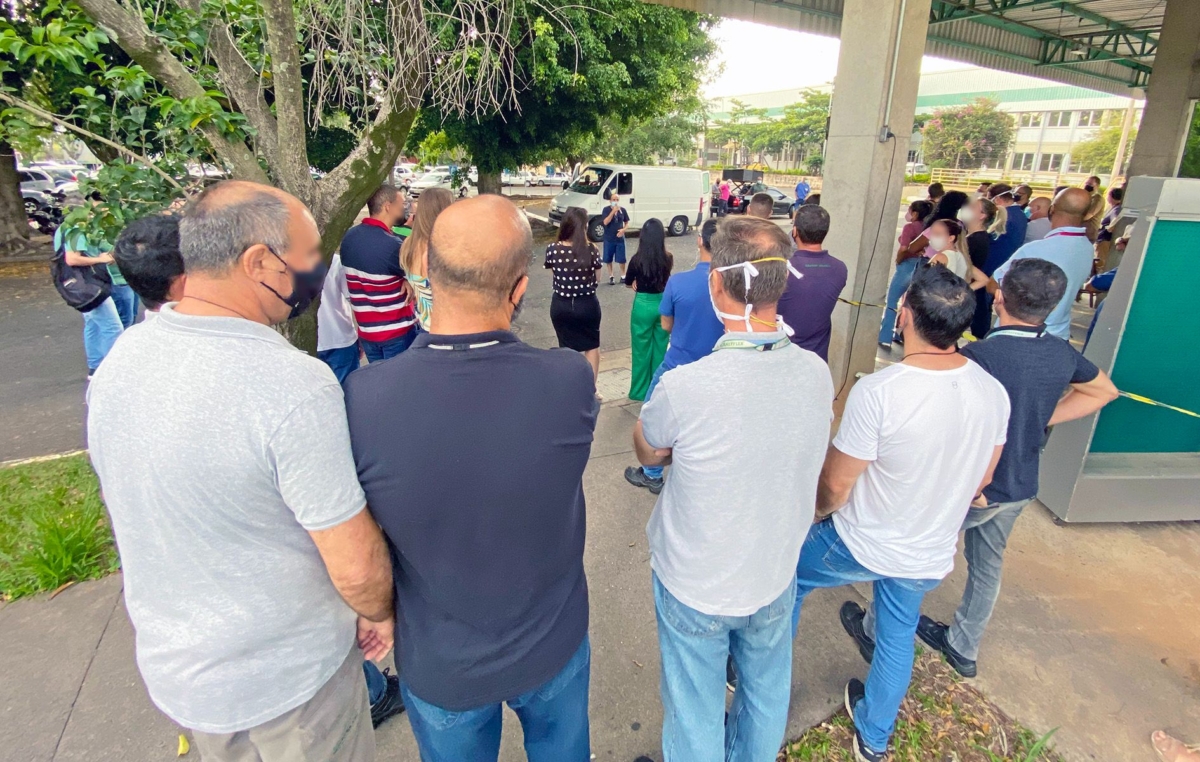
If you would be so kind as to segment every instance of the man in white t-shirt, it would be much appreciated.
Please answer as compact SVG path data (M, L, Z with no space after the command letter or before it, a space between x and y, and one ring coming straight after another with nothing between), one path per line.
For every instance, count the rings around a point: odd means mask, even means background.
M357 324L353 314L344 270L339 253L335 253L332 257L322 290L317 313L317 357L328 365L340 383L344 382L348 374L359 367L360 353Z
M726 331L710 355L665 372L642 411L635 432L636 451L644 466L674 462L647 528L662 661L664 762L712 762L774 759L785 734L791 685L792 645L790 631L794 602L794 564L812 522L821 457L828 440L833 391L827 365L815 354L791 342L776 322L776 305L787 283L791 241L777 225L761 219L739 217L722 220L713 237L708 290ZM726 660L731 655L740 677L727 718L725 708ZM766 442L773 431L787 431L790 435Z
M884 760L900 704L911 680L914 638L923 597L953 569L958 533L970 504L991 480L1005 440L1010 401L1003 387L980 366L957 353L956 342L973 319L974 297L967 283L944 268L929 268L912 280L897 322L905 338L905 360L860 380L848 398L839 431L828 451L818 488L817 515L829 516L812 528L801 552L797 572L797 622L801 603L811 589L874 582L875 648L867 683L852 678L846 687L845 704L854 724L856 760L871 762Z

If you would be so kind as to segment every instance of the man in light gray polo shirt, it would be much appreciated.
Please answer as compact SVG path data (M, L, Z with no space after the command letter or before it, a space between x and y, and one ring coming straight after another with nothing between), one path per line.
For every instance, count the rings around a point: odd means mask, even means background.
M648 526L662 665L661 686L664 708L663 750L665 762L753 762L774 758L784 738L791 685L792 650L790 624L795 597L795 563L814 516L817 481L830 430L833 390L827 365L815 354L792 343L776 321L776 305L787 284L792 243L780 227L759 218L723 218L712 240L712 268L707 285L726 332L710 356L666 372L642 410L634 435L638 459L646 466L673 464ZM725 666L731 655L740 678L725 722Z
M188 276L182 301L164 306L157 320L132 327L113 350L89 387L89 449L112 520L123 567L126 605L136 632L136 659L152 701L172 719L192 731L204 760L371 760L376 752L361 665L363 654L378 660L391 648L393 631L391 569L382 535L367 511L352 457L341 389L328 367L291 346L271 325L301 313L321 287L320 237L311 215L297 199L267 186L229 181L211 187L196 199L180 225L181 253Z

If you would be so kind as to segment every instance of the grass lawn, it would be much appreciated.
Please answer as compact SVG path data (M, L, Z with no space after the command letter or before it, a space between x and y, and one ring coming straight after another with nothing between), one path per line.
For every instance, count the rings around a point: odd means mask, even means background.
M68 583L99 578L117 570L119 565L107 514L101 502L98 483L86 455L81 453L70 457L24 464L0 469L0 600L10 600L46 591L52 591Z
M940 655L918 647L912 683L901 708L892 742L893 750L888 762L1062 762L1049 746L1049 736L1041 738L1007 717L947 665ZM781 751L778 762L853 762L853 731L850 719L843 711L809 731Z

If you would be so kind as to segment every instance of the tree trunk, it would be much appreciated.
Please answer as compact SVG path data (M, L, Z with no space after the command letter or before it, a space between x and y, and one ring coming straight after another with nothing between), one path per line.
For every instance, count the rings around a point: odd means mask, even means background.
M481 170L478 173L478 181L477 186L479 195L487 193L494 194L502 194L501 172L485 172Z
M17 171L17 163L13 148L6 142L0 142L0 254L14 254L29 247L30 228L24 208Z

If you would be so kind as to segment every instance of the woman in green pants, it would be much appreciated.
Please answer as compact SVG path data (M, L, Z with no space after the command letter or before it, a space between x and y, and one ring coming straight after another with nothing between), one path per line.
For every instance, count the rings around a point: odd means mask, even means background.
M659 307L673 264L673 257L665 250L665 231L663 223L654 217L644 223L639 233L637 251L629 262L624 281L626 286L636 291L630 317L632 364L630 399L643 400L655 371L661 363L667 348L669 333L662 328Z

